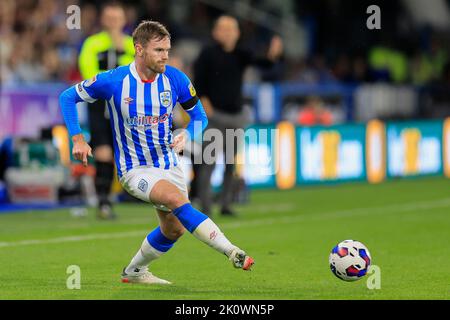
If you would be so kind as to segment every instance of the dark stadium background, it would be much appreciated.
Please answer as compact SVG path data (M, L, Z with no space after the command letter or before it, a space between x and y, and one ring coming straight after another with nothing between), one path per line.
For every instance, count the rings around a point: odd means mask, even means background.
M288 0L160 0L125 1L128 22L125 31L129 34L142 19L159 20L167 26L172 35L171 63L193 77L193 64L202 46L211 42L210 31L214 19L224 13L238 17L242 34L240 45L259 54L266 52L272 35L280 35L284 43L283 58L269 69L250 67L245 71L244 102L252 111L252 128L279 129L282 139L252 146L259 157L269 159L273 175L258 177L259 167L237 168L243 178L236 188L235 199L239 214L233 221L220 217L217 223L240 243L253 239L248 248L256 253L256 271L250 276L232 274L216 256L199 269L198 256L210 254L189 240L181 243L179 252L186 269L198 271L200 282L192 273L174 278L182 263L169 254L171 268L156 264L158 271L169 273L181 286L165 290L122 289L116 278L130 251L156 221L152 210L123 193L116 180L113 189L120 219L113 222L96 222L93 211L92 185L93 167L84 168L70 159L70 144L59 109L58 96L64 89L82 80L77 63L80 47L86 37L99 31L99 9L105 1L47 0L1 0L0 6L0 271L1 299L351 299L448 299L448 257L450 148L450 0L393 0L389 1L329 0L306 1ZM370 291L361 280L352 286L334 279L327 266L327 256L332 247L348 237L354 237L366 244L383 273L383 289ZM331 119L329 124L303 123L302 114L312 101L318 103ZM66 266L79 264L83 272L83 290L66 290ZM81 29L68 30L66 23L71 14L67 9L71 4L80 7ZM369 29L366 23L372 14L366 10L371 4L380 7L381 29ZM6 267L13 261L20 261L24 274L12 276ZM87 137L85 105L79 104L79 115ZM186 115L178 110L175 118L178 126L186 124ZM220 178L215 174L212 182L215 192L220 190ZM289 270L279 271L279 259L284 259ZM242 285L241 291L231 286L235 279ZM210 279L218 281L213 291Z

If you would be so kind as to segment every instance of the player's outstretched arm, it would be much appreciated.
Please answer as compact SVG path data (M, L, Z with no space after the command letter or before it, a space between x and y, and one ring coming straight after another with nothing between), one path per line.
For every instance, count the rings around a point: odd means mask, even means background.
M186 133L184 132L178 135L174 138L174 142L171 145L172 148L174 148L175 152L181 152L184 148L185 144L187 140L187 134L189 134L190 139L194 140L198 138L202 133L207 126L208 122L208 119L204 109L200 100L198 100L196 104L191 109L185 110L190 116L190 121L186 129Z
M59 98L62 114L68 130L69 134L72 139L73 145L72 153L75 159L82 161L83 165L87 166L87 157L92 155L91 147L85 142L79 123L76 105L77 102L81 102L82 100L76 92L73 86L62 93Z

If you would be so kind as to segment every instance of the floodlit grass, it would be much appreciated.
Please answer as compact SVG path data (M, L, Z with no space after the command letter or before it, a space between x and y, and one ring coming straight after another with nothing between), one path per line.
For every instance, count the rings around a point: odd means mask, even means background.
M287 191L253 191L250 204L236 207L239 213L238 218L225 218L215 215L214 219L231 241L251 254L257 260L252 272L234 269L225 257L186 233L167 254L151 265L151 272L174 283L170 286L152 286L125 284L120 283L120 273L139 247L143 239L158 223L153 208L145 204L122 204L115 207L120 218L115 221L97 221L92 209L86 218L71 217L69 210L43 211L0 215L0 299L273 299L450 299L450 180L439 178L428 178L388 182L378 185L354 183L341 185L300 188ZM381 268L381 290L369 290L366 286L367 277L350 284L336 278L328 267L328 255L333 246L344 239L356 239L365 244L371 252L373 263ZM81 268L81 290L70 290L66 288L67 268L72 264Z

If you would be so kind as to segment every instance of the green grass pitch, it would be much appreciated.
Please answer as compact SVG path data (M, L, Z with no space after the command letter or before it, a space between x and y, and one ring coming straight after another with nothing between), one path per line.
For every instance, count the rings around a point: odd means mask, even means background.
M145 204L123 204L116 206L120 218L115 221L97 221L93 210L84 219L71 216L69 210L45 211L0 215L0 299L263 299L450 299L450 180L441 178L421 178L386 182L378 185L359 183L302 188L286 191L263 190L251 192L251 204L237 207L241 216L237 218L212 217L231 241L255 257L256 263L251 272L234 269L225 257L186 233L168 253L150 266L156 275L174 282L172 286L151 286L120 283L121 270L135 253L146 234L157 225L157 220L153 208ZM356 282L348 283L337 279L329 270L328 255L333 246L344 239L355 239L364 243L370 250L374 264L381 268L381 290L369 290L366 285L367 277ZM81 271L81 289L69 290L66 286L69 265L78 265Z

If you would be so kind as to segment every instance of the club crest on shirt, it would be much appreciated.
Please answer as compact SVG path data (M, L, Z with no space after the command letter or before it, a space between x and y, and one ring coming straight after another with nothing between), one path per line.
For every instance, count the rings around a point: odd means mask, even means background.
M85 87L88 87L92 85L97 80L96 75L90 79L86 80L84 84Z
M160 92L160 99L161 105L165 107L169 107L171 103L172 98L171 97L171 91L167 90L164 90L166 91Z

